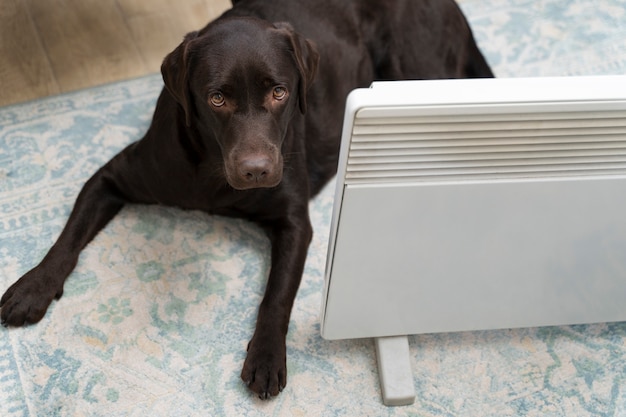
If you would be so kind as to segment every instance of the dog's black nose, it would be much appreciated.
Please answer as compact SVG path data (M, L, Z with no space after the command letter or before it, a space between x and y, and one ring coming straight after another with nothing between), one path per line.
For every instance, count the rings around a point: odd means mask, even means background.
M271 155L261 154L249 154L236 160L226 160L225 167L226 178L229 184L234 188L238 190L244 190L256 188L271 188L277 186L280 182L282 178L282 171L283 167L282 160L278 154L278 159L274 159Z
M249 157L240 162L239 172L241 180L250 184L253 185L257 183L261 186L263 186L265 181L272 176L272 164L269 158L265 157Z

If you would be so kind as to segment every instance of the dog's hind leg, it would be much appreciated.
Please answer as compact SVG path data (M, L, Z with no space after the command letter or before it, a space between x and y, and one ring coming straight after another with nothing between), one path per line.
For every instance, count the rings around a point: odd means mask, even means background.
M482 53L478 47L472 34L470 32L470 36L468 39L468 48L466 61L463 75L468 78L491 78L495 77L493 72Z

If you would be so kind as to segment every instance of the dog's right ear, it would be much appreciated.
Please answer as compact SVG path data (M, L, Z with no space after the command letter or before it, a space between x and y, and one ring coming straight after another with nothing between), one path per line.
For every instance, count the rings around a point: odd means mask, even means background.
M193 40L197 38L199 32L191 32L186 35L182 43L176 49L166 56L161 66L161 71L165 86L168 91L183 108L185 115L185 122L187 126L190 126L192 107L192 99L188 81L189 63L189 50Z
M314 80L317 70L319 59L319 54L315 45L313 42L296 33L291 24L284 22L277 22L273 25L280 33L288 39L295 62L300 73L299 92L299 106L302 113L306 113L306 94Z

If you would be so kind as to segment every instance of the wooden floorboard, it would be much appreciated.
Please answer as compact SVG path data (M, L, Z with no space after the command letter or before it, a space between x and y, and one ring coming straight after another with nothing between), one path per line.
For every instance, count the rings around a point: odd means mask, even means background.
M152 71L159 70L163 57L180 43L186 33L200 28L219 13L212 12L205 0L185 0L185 7L172 8L168 0L159 0L149 4L144 0L118 0L117 2L124 14L134 40L148 68ZM217 4L224 4L224 2L213 2Z
M98 0L26 0L37 29L42 36L42 41L61 91L68 91L88 87L101 82L110 82L126 75L130 77L137 76L145 72L146 68L134 43L120 11L113 2ZM50 13L50 6L59 12Z
M92 0L2 0L0 7L0 100L0 106L130 78L157 72L165 55L180 43L185 33L198 29L223 12L231 3L227 0Z
M15 102L29 100L52 94L59 93L60 89L56 80L46 53L26 6L22 0L3 0L0 10L0 105Z

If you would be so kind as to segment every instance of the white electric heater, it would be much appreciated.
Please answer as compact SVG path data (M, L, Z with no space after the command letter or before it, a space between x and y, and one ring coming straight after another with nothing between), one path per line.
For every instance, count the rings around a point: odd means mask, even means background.
M321 321L322 337L329 339L376 337L383 401L389 405L410 404L415 398L406 335L425 333L622 321L626 320L626 76L450 80L373 83L371 88L352 91L347 102L326 272Z

